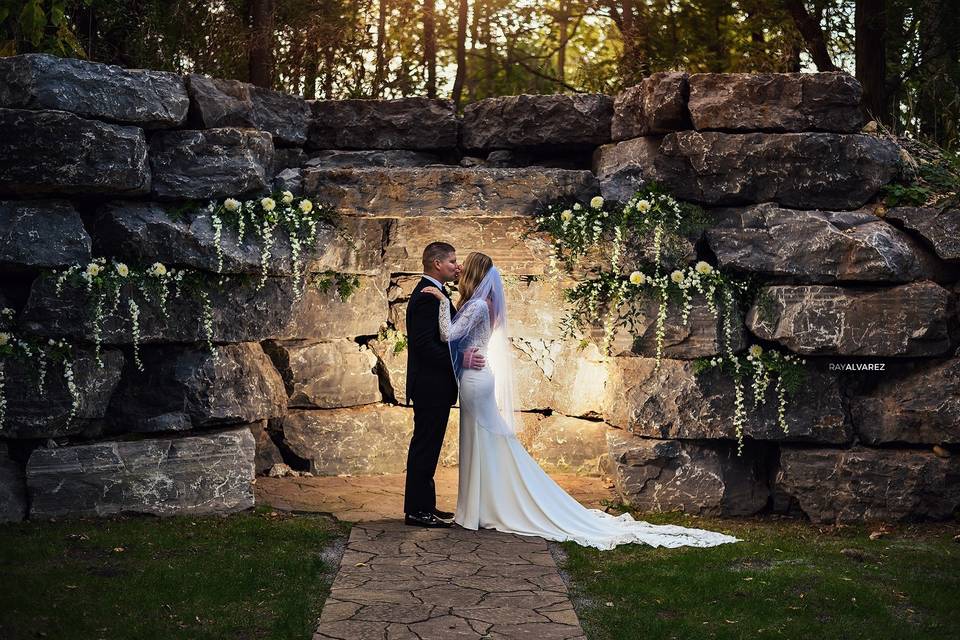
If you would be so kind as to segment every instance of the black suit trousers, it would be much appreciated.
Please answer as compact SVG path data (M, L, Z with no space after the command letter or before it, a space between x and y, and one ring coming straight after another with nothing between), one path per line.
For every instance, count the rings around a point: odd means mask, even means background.
M436 508L436 492L434 478L451 409L450 405L442 406L418 405L415 399L414 404L414 432L410 443L406 465L406 475L404 505L404 512L408 514L420 512L430 512Z

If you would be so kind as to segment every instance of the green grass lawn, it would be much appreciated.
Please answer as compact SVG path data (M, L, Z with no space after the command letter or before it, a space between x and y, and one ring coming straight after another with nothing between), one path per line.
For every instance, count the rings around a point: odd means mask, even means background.
M575 606L590 640L695 638L900 639L960 639L960 544L953 539L960 531L957 523L891 527L887 533L871 541L869 527L821 527L793 520L746 520L695 518L678 514L634 515L639 519L723 531L744 541L712 548L655 549L630 544L604 553L565 542L566 562L562 568L570 575Z
M348 529L326 517L283 514L260 508L226 517L125 517L0 525L0 637L9 640L35 638L95 640L101 638L150 638L310 639L337 566L324 559L324 551L346 535Z

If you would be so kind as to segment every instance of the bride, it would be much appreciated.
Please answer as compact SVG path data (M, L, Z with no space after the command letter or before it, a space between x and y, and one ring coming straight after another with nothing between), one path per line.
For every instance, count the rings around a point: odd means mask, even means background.
M467 255L459 281L460 305L454 321L450 320L450 301L437 289L431 286L422 290L440 299L440 331L442 339L448 342L459 386L460 408L460 453L458 497L454 521L466 529L490 528L519 535L536 536L555 541L573 541L581 545L606 550L625 543L644 543L655 547L710 546L740 541L734 537L715 532L671 525L657 525L634 520L628 512L618 517L580 505L545 473L517 439L510 345L507 333L508 317L502 279L491 258L477 252ZM461 353L471 348L478 348L486 357L489 366L482 369L463 369Z

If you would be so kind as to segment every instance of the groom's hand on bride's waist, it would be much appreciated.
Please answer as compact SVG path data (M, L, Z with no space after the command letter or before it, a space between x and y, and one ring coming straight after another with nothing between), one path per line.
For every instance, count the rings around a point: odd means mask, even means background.
M478 349L475 347L464 351L462 363L464 368L469 369L482 369L485 365L485 359L483 355L479 353Z

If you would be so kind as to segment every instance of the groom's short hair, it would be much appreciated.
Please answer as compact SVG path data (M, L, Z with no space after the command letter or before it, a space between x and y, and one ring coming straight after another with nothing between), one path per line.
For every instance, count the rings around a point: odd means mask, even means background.
M457 250L450 244L445 242L432 242L424 249L422 257L422 263L425 270L430 268L432 264L435 260L442 260Z

